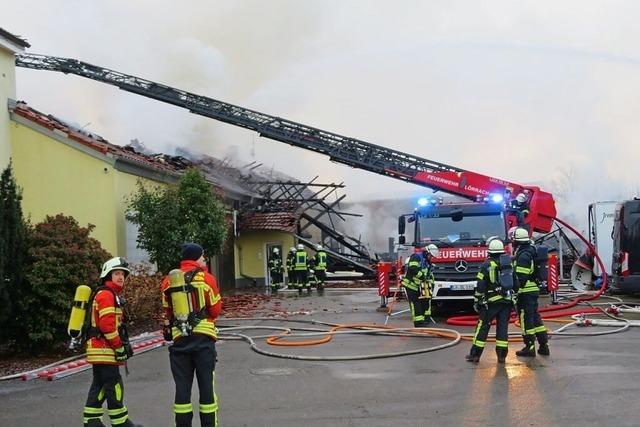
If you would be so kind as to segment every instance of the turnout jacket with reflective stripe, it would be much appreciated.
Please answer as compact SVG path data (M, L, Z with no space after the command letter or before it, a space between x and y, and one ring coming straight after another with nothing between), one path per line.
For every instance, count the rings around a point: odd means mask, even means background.
M295 253L294 266L294 270L298 271L302 271L307 270L308 266L308 254L303 250L299 250Z
M294 270L295 258L295 254L294 252L290 252L287 254L286 263L286 269L290 271Z
M222 307L222 303L217 282L213 275L198 265L196 261L187 260L181 261L180 268L185 273L193 270L199 267L201 271L195 274L190 284L196 289L191 293L192 305L197 312L202 315L200 320L193 330L193 333L206 336L215 340L217 336L217 330L215 326L215 320L220 314ZM165 309L165 314L169 320L173 322L173 313L171 305L171 299L164 292L170 285L168 276L162 280L161 289L163 306ZM172 335L174 341L182 337L181 330L174 326L172 329Z
M414 290L418 290L422 282L427 281L435 281L432 266L427 260L423 258L420 254L415 253L410 256L405 275L402 281L402 285L407 288Z
M123 311L120 306L120 302L116 300L122 291L122 287L110 281L106 281L104 285L114 292L104 289L97 292L93 300L90 316L91 322L91 327L95 328L100 331L100 335L87 340L86 350L88 362L94 364L106 364L119 365L124 363L115 361L115 350L123 345L118 330L123 321Z
M477 280L476 289L474 295L474 299L476 303L492 303L505 301L506 302L511 302L511 299L504 296L497 277L499 273L498 268L498 263L496 259L489 257L483 264L477 275Z
M283 272L283 269L282 260L279 256L272 256L269 260L268 264L270 272L275 273L279 273Z
M319 250L315 255L315 270L326 270L327 264L327 253L323 250Z
M535 247L529 244L528 244L518 246L514 256L514 276L515 280L514 287L518 292L519 294L539 291L538 286L534 279L534 260L536 256L536 251Z

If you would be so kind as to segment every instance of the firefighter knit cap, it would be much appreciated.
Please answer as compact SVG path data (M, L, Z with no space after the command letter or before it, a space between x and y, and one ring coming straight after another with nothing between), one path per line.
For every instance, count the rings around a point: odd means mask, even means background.
M181 251L181 260L198 260L203 254L203 248L199 245L195 243L183 243Z

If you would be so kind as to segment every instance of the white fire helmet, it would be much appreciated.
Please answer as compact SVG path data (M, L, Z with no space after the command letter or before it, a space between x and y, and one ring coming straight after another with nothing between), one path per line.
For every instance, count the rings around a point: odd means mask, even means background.
M302 244L298 244L297 247L298 250L304 250L304 246Z
M437 258L439 255L439 248L434 244L428 244L424 249L425 249L425 251L429 253L432 257Z
M516 201L520 203L524 203L527 199L526 195L523 193L519 193L516 197Z
M103 264L100 276L100 279L103 279L109 275L112 271L117 270L121 270L125 272L125 278L130 274L130 270L128 268L129 265L125 258L121 257L114 257Z
M515 231L513 237L513 241L523 243L528 243L530 240L529 234L527 230L521 227L518 227Z
M505 253L505 250L503 242L498 238L494 238L489 242L488 249L488 253L491 254L501 254Z
M273 253L277 254L279 253L279 249L277 247L273 249Z
M316 247L316 250L319 251L323 249L322 245L318 244Z
M296 250L296 248L292 246L291 248L290 246L290 252L295 252Z

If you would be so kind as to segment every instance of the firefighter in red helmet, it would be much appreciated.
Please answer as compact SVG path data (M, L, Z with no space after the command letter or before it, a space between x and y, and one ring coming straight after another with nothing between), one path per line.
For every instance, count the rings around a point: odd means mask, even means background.
M128 411L123 400L123 382L119 370L119 366L124 364L127 359L133 355L133 351L128 341L128 333L126 329L126 313L121 295L126 279L130 272L127 261L121 257L115 257L104 263L100 276L101 283L96 290L91 305L90 320L91 324L88 333L88 339L86 347L87 361L92 364L93 378L84 409L84 427L102 427L103 405L107 401L108 413L112 426L132 427L141 426L132 422L128 417Z

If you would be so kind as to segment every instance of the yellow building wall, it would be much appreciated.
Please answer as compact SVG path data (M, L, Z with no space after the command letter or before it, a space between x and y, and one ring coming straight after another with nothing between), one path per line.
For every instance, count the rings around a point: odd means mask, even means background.
M235 261L236 279L242 279L243 275L259 279L265 277L266 262L266 244L278 244L282 245L282 249L285 254L294 243L294 239L292 235L287 233L274 231L245 231L236 239L235 246Z
M10 140L17 184L23 189L23 214L35 224L42 221L46 215L55 215L59 213L74 217L82 227L93 223L96 227L90 236L99 240L104 248L112 254L118 253L117 225L114 202L116 198L114 181L116 172L110 164L89 155L17 122L11 122Z
M0 170L4 170L8 164L11 156L10 137L10 119L7 105L8 99L16 99L15 66L15 58L14 53L4 48L0 47Z

